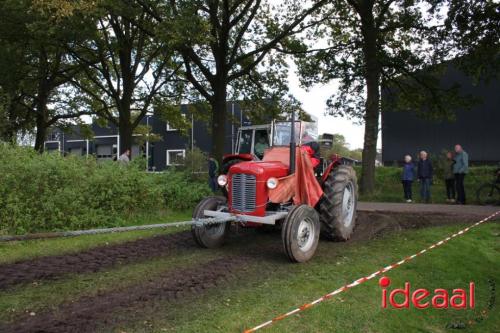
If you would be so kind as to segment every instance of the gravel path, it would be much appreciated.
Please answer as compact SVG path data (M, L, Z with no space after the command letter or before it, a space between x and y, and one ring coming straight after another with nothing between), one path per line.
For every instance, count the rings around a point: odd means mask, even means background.
M465 205L428 204L423 204L413 203L409 204L405 203L391 203L369 202L360 202L358 205L358 211L363 212L405 213L435 213L444 215L457 216L476 218L484 218L500 210L500 206L487 206Z

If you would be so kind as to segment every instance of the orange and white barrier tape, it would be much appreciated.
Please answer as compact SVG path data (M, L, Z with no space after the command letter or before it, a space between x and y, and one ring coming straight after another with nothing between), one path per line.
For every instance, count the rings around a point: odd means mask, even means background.
M471 229L490 220L500 214L500 211L497 212L474 224L464 229L459 231L440 241L431 245L417 253L407 257L391 265L385 267L367 276L358 279L349 284L343 286L309 303L307 303L284 314L283 314L250 329L245 330L244 333L251 333L271 325L276 322L284 319L305 310L333 297L338 294L374 278L379 275L395 268L425 253L430 250L440 246L446 243L450 240L469 231Z

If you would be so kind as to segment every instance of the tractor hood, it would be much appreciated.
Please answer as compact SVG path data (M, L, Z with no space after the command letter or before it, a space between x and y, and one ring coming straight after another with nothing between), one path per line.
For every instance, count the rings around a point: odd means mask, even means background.
M277 161L250 161L239 163L233 166L229 170L230 174L239 174L239 173L255 175L261 181L267 181L267 178L272 177L280 178L288 175L288 166L281 162Z

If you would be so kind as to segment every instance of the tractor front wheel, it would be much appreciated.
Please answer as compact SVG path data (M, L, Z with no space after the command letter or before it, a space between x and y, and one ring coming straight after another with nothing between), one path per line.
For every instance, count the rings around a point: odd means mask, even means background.
M312 258L318 245L320 230L320 226L318 214L312 207L305 205L294 206L288 214L282 227L282 238L284 250L289 259L293 262L305 262Z
M194 239L199 246L206 248L216 248L222 246L230 229L230 222L225 222L223 223L215 223L199 225L193 224L191 228L192 234ZM204 214L204 210L211 210L215 211L224 209L226 202L226 198L219 196L212 196L204 199L197 205L193 213L193 219L198 219L207 218Z

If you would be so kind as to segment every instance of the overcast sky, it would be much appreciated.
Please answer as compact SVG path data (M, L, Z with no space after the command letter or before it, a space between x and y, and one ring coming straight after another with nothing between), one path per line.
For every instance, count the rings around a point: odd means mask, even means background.
M301 102L305 111L317 117L318 121L319 134L325 133L338 134L344 135L351 149L363 148L364 126L356 125L350 120L344 118L325 115L327 99L337 90L337 83L333 82L327 85L317 85L307 91L300 87L298 78L295 73L294 66L290 65L289 84L291 93Z

